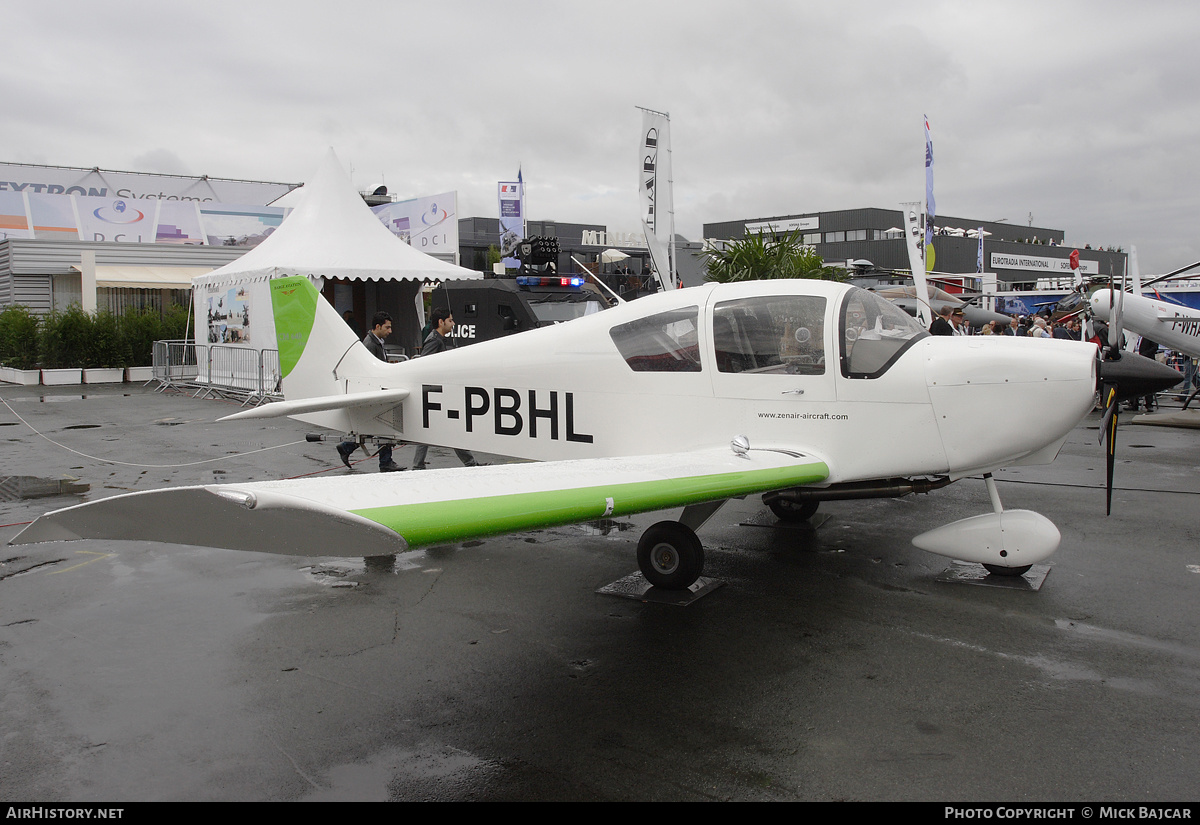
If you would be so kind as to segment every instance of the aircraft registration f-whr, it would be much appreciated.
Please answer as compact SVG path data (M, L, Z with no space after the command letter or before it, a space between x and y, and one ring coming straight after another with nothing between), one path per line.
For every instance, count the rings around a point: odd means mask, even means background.
M986 564L995 572L1020 573L1058 548L1059 531L1041 514L1003 509L989 473L1001 467L1052 461L1071 429L1092 409L1099 380L1128 398L1178 378L1163 365L1128 356L1110 367L1091 344L1054 340L931 336L904 311L864 289L826 281L757 281L662 292L585 318L399 364L376 361L304 277L270 282L286 400L228 417L247 418L287 415L331 429L538 460L526 463L393 474L196 486L118 496L49 513L24 530L13 543L92 538L148 540L316 556L366 556L474 537L683 506L679 520L655 523L639 541L638 564L652 585L686 589L702 573L703 549L694 531L727 499L759 493L781 519L807 519L822 500L891 496L934 489L966 476L985 474L994 510L919 535L913 543L935 553Z

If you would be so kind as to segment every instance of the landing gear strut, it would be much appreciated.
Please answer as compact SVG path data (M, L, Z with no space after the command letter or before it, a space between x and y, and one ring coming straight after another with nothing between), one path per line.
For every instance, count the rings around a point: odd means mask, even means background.
M687 589L698 579L703 569L704 557L701 542L693 530L683 524L673 521L661 521L646 530L638 543L638 561L641 572L652 585L666 589L677 590Z

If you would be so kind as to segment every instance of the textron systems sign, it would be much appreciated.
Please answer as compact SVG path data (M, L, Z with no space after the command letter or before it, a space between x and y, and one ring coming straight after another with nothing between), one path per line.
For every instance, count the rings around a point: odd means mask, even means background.
M0 191L41 195L69 195L130 200L158 200L232 203L266 205L290 191L296 184L249 181L193 176L162 175L79 168L0 163Z
M11 238L213 245L254 246L275 230L289 210L267 205L294 187L290 184L116 172L0 163L0 240Z

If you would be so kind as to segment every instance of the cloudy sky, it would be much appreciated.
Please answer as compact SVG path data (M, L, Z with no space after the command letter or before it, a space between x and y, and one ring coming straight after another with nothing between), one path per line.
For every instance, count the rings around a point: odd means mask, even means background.
M402 198L457 190L460 216L496 216L495 182L524 170L530 218L607 224L611 231L637 231L636 167L641 105L671 113L677 231L697 239L705 222L857 207L893 208L924 193L922 115L929 117L934 139L937 204L942 214L1065 229L1070 244L1137 246L1143 272L1162 272L1200 259L1200 60L1194 55L1200 3L1091 0L1028 2L809 2L694 0L690 2L552 2L221 0L191 3L62 0L6 5L0 97L5 102L0 161L297 182L308 178L331 146L363 190L384 183Z

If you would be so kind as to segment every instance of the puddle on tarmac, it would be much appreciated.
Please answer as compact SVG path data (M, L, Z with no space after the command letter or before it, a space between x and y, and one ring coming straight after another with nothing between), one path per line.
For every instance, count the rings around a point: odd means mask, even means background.
M97 396L79 395L46 395L44 396L18 397L6 399L10 403L28 402L45 403L63 402L85 400L91 397L98 398L108 398L117 397L114 395L101 395ZM131 397L132 393L123 393L121 397Z
M592 536L604 536L633 529L634 525L631 521L621 521L609 518L604 518L582 523L574 526L585 534Z

